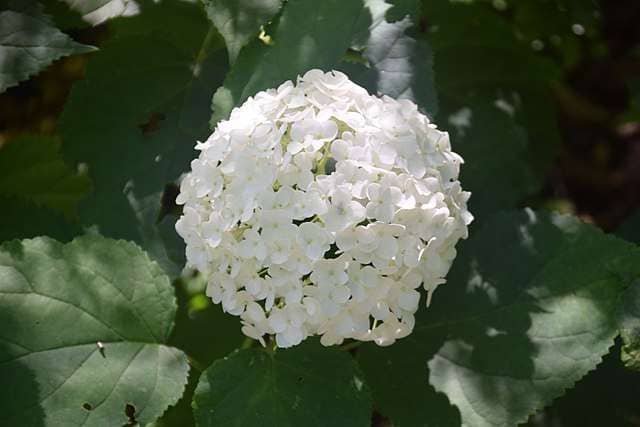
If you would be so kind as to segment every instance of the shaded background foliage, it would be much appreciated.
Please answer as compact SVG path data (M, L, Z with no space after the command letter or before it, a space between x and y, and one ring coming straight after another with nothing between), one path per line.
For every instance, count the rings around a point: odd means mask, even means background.
M466 282L474 268L493 279L502 303L519 299L511 285L511 278L534 273L549 261L535 258L515 272L504 266L530 248L517 244L509 229L488 218L497 211L527 206L567 213L640 244L640 10L638 1L552 0L448 0L394 1L388 11L383 1L367 1L371 14L357 2L325 1L318 15L339 16L339 33L320 26L312 34L295 24L309 14L303 1L264 1L241 26L226 31L225 23L254 2L205 0L206 15L194 5L170 0L159 6L150 1L139 1L140 15L124 19L93 13L110 2L93 0L93 6L73 12L60 0L45 0L40 9L0 0L0 6L16 8L64 31L78 54L92 50L82 45L98 46L101 52L66 57L0 95L0 241L46 234L64 242L81 233L83 225L91 224L107 236L137 241L174 278L183 262L181 244L173 232L175 183L194 153L182 148L207 135L212 103L214 123L250 94L316 66L341 69L367 88L398 97L411 97L442 127L451 133L454 148L467 160L460 181L474 193L470 206L477 218L472 239L465 242L450 281ZM417 416L429 425L458 425L465 416L446 377L427 384L419 374L428 358L431 372L444 372L481 386L479 400L496 394L515 410L490 414L510 421L524 421L529 412L521 400L536 401L537 386L517 388L524 395L504 394L503 384L454 372L457 365L474 364L493 374L530 373L547 361L535 359L535 346L523 333L544 320L545 305L537 301L524 301L525 310L505 321L489 316L461 327L417 329L413 336L387 350L365 347L353 351L373 389L374 426L413 425ZM574 388L527 422L535 426L640 425L640 373L625 368L620 357L626 350L619 337L599 368L580 380ZM241 345L237 320L226 316L203 295L204 283L197 275L175 281L178 303L176 325L167 343L185 351L192 365L186 394L155 426L189 425L194 422L190 404L200 371ZM535 239L557 238L554 254L578 270L581 261L571 257L578 251L599 259L597 244L589 251L590 227L575 242L570 232L556 235L550 219L530 229ZM473 294L468 307L459 302L461 315L494 308L490 292L450 286L437 299L457 302ZM303 57L302 36L330 39L313 59ZM45 154L26 171L10 167L23 162L33 144L41 144ZM447 321L446 306L435 305L420 321L429 324ZM617 328L595 315L590 325L611 339ZM588 288L602 303L601 311L611 311L607 304L619 294L607 294L607 288ZM515 367L503 366L492 360L496 347L512 353ZM502 242L500 258L477 256L495 250L482 244L493 239ZM409 402L396 387L397 375L403 374L403 389L423 393ZM504 224L527 225L523 213L500 217ZM488 326L508 335L477 339ZM383 362L400 369L376 374ZM247 353L242 353L225 363L244 363ZM627 248L611 244L606 251L625 253ZM33 381L28 370L18 369L29 385ZM546 404L548 389L542 390L539 406ZM577 380L590 369L571 371ZM553 397L563 394L559 387L551 386ZM608 344L590 362L596 364ZM220 31L212 30L207 15ZM280 64L288 63L283 77ZM470 350L458 342L472 343Z

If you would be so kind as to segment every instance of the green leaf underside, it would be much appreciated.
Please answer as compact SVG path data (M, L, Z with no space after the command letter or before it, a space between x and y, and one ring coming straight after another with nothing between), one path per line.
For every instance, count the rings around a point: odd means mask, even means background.
M242 48L258 35L260 28L276 15L282 5L282 0L263 0L259 1L249 0L203 0L209 17L225 40L226 45L229 56L230 63L234 62Z
M20 198L27 202L31 202L39 206L44 206L56 211L64 213L68 217L75 217L78 201L91 190L91 184L87 175L75 172L65 164L59 152L61 142L54 138L43 136L29 136L16 139L0 150L0 195Z
M185 354L165 345L172 327L176 308L173 290L167 277L136 245L95 236L83 236L65 245L49 238L7 242L0 247L0 323L4 326L0 335L0 375L5 385L0 392L0 425L40 426L82 425L101 426L122 426L128 421L124 410L127 403L135 407L135 418L141 423L151 422L177 401L184 389L188 370Z
M410 17L406 17L400 21L391 23L383 21L372 27L369 37L365 45L363 54L367 61L368 65L346 63L340 64L340 69L347 73L352 80L364 87L374 94L387 95L396 99L410 99L432 118L437 113L438 103L434 81L433 64L433 56L428 42L423 38L414 39L407 33L413 26ZM397 7L392 7L388 13L394 11Z
M272 355L261 349L240 350L216 362L203 373L195 393L193 406L197 425L201 427L210 426L277 426L281 427L308 426L324 426L347 427L370 426L371 406L369 391L350 354L322 347L316 342L308 342L292 349L278 350Z
M175 217L161 215L161 198L166 185L175 181L188 169L190 160L197 155L193 148L197 140L206 138L211 95L221 82L227 66L225 53L221 41L211 29L203 10L197 5L178 2L164 2L160 5L147 7L142 15L110 21L116 34L89 63L85 79L75 85L60 121L65 156L73 162L86 163L96 191L80 205L80 217L83 223L96 226L103 235L137 241L172 275L177 274L184 264L184 244L174 230ZM176 31L181 33L180 41L173 42Z
M140 0L136 1L130 0L62 0L70 8L81 15L83 20L93 25L98 25L112 18L123 16L129 16L138 13Z
M360 0L327 0L320 2L313 0L291 0L284 6L277 22L269 33L273 41L273 45L265 45L262 41L255 39L241 51L230 72L225 79L224 84L214 95L212 125L227 117L232 109L260 91L277 87L286 80L293 80L310 69L317 68L328 71L336 67L349 47L352 36L367 28L370 21L361 17L369 15Z
M485 5L453 3L443 0L434 0L425 5L425 12L430 18L429 37L434 53L435 78L440 104L439 113L435 121L439 127L450 132L454 150L460 153L465 160L461 175L463 186L471 191L470 209L479 218L502 209L511 208L539 189L555 155L560 140L550 90L551 83L558 78L558 71L552 63L538 56L526 45L516 39L511 27ZM495 160L497 151L509 158L498 165ZM465 125L457 119L466 111L471 112ZM500 61L492 60L498 56Z
M0 11L0 93L42 70L59 58L70 55L90 52L96 49L95 48L77 43L53 26L49 19L34 8L22 8L18 11L10 10Z
M516 425L560 395L599 363L618 333L617 314L620 298L633 279L640 276L640 255L637 248L568 217L552 216L528 211L496 215L459 248L459 255L445 285L435 293L431 307L421 314L412 335L387 349L365 347L360 354L360 362L381 412L391 417L397 427L426 425L508 426ZM395 395L401 391L405 395L419 396L418 402L409 402Z

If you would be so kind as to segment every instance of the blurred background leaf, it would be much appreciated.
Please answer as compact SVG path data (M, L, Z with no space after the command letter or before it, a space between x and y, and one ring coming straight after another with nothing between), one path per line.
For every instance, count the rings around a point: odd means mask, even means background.
M70 55L95 51L94 47L81 44L76 42L67 35L58 30L43 12L40 6L32 2L20 2L16 0L1 0L0 8L0 93L37 73L59 58Z
M78 425L124 425L133 419L144 424L157 418L182 395L189 370L186 357L181 351L166 344L173 327L176 305L169 279L155 263L135 244L94 236L84 236L65 244L46 238L7 242L0 247L0 322L3 326L0 344L0 376L11 386L0 389L0 421L4 425L44 426Z

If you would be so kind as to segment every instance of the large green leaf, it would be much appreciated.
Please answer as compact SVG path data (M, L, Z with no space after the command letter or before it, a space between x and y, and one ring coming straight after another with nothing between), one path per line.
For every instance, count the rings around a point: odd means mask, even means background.
M4 8L7 3L10 9L0 11L0 93L39 72L59 58L70 55L90 52L96 49L76 42L54 27L49 18L41 13L40 9L31 5L2 1L0 5Z
M429 39L433 47L436 85L441 107L435 123L451 132L453 148L463 156L467 165L463 166L461 181L473 194L470 203L471 210L480 220L486 214L513 207L540 188L559 144L559 137L550 88L559 75L557 68L549 61L539 56L527 45L517 40L511 27L485 5L474 3L450 2L446 0L426 0L425 12L430 24ZM496 152L509 159L502 161L502 169L491 166L485 169L481 165L490 164L497 165Z
M2 219L0 222L0 242L15 239L30 238L45 235L65 242L70 240L81 232L81 229L77 223L70 221L61 214L48 208L39 206L34 203L18 198L0 195L0 215Z
M275 16L282 4L282 0L203 0L209 17L225 40L229 57L230 63L234 62L242 48L258 35L261 26L265 25L269 20Z
M640 250L628 243L604 234L594 227L565 216L540 214L528 211L496 215L459 248L459 255L445 285L435 293L431 306L420 315L412 335L387 349L370 346L361 349L360 362L381 411L392 418L396 427L431 425L510 426L526 420L528 416L548 404L596 366L612 344L618 332L617 314L621 297L633 281L640 276ZM416 397L410 400L399 398L400 393Z
M220 89L215 94L213 101L213 125L219 120L227 117L232 109L259 91L276 86L287 80L293 80L310 69L317 68L329 71L337 65L350 46L352 37L368 27L370 20L369 12L365 9L361 0L325 0L321 2L314 0L289 0L284 7L278 20L269 31L273 42L270 46L256 39L242 50Z
M0 149L0 194L21 198L28 202L32 202L39 206L44 206L63 213L69 217L75 216L78 201L88 193L91 187L91 183L85 171L74 171L65 164L59 152L60 146L60 141L52 137L40 136L27 136L18 138Z
M432 117L437 113L437 96L434 84L433 59L431 48L423 37L413 38L408 31L413 27L411 18L406 17L400 21L391 23L384 20L371 27L369 36L364 47L363 55L367 64L352 63L344 62L339 66L353 80L374 94L390 96L397 99L410 99L417 103L420 108ZM375 23L375 10L370 8ZM397 10L396 5L387 12Z
M95 236L84 236L65 244L46 238L8 242L0 246L0 374L4 384L0 392L0 424L27 426L68 426L72 425L121 426L133 419L142 424L152 421L178 400L184 389L188 368L185 354L165 345L171 331L176 308L174 294L168 278L136 245Z
M348 353L322 347L316 342L308 342L294 348L270 353L261 349L241 350L215 362L203 374L194 396L194 409L197 426L229 426L246 427L263 425L285 427L303 426L370 427L371 405L369 391L353 360Z
M240 347L246 337L240 331L241 325L237 317L223 312L221 306L212 302L210 298L205 295L207 280L202 274L190 278L182 277L176 284L178 300L178 312L176 316L176 324L169 343L181 349L188 354L191 365L198 369L192 370L185 393L178 403L171 407L152 427L186 427L195 425L193 410L191 406L194 391L198 382L200 371L211 364L216 359L221 358Z
M122 16L131 16L137 14L140 10L139 1L133 0L63 0L71 9L80 14L83 20L93 25L97 25L102 23L109 19Z
M184 247L174 229L175 217L163 217L162 196L166 185L177 180L197 154L193 149L197 140L207 137L211 95L221 82L227 66L222 41L208 22L204 12L198 5L179 2L164 2L147 8L137 17L116 19L110 22L115 35L89 63L85 79L74 86L60 121L64 154L73 161L86 164L96 190L80 207L80 218L86 225L96 225L103 235L137 241L171 274L176 274L183 265ZM171 197L164 201L173 204Z

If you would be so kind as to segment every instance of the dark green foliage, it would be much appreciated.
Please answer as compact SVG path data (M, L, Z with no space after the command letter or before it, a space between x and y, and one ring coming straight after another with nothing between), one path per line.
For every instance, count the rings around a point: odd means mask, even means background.
M186 357L181 351L165 345L172 328L176 305L168 277L134 244L87 235L65 245L48 238L8 242L0 247L0 321L3 326L0 338L0 375L9 386L0 389L0 420L3 425L38 426L84 425L107 426L122 425L127 422L124 410L126 405L133 406L135 417L141 423L152 422L182 395L188 370Z
M618 331L618 305L624 292L640 274L640 251L629 243L605 235L593 227L564 216L541 214L528 210L524 212L500 214L488 221L464 244L445 285L437 291L432 306L419 317L413 335L387 349L364 348L359 358L380 409L401 427L423 425L457 425L457 416L465 426L509 426L526 421L527 417L547 405L598 364L611 346ZM399 396L414 396L418 401L409 401Z
M226 70L226 55L218 35L207 21L203 11L195 5L168 2L145 9L145 14L113 22L115 36L104 45L89 65L86 78L73 89L60 122L66 158L71 162L86 164L95 187L93 194L82 202L80 216L84 224L95 225L103 235L137 241L174 276L183 265L184 247L174 229L175 217L163 217L161 202L165 186L177 180L195 154L195 140L206 138L210 95L221 82ZM179 41L174 40L176 32L182 34Z
M252 426L256 425L294 427L302 425L315 426L337 426L366 427L370 425L370 394L355 363L348 353L322 347L316 342L309 342L289 350L270 353L260 350L241 350L217 361L203 373L194 397L194 409L197 426Z
M605 10L590 0L455 1L443 0L149 0L35 1L0 0L0 92L39 72L60 57L96 50L80 42L89 34L96 37L100 50L89 55L85 76L73 86L52 135L12 136L8 143L0 132L0 425L33 426L285 426L382 427L387 416L394 427L433 426L510 426L525 422L598 366L617 338L618 346L607 360L623 361L632 376L640 367L640 226L635 214L618 231L624 242L570 216L520 209L533 200L545 200L553 166L563 142L558 129L558 95L579 64L605 56L600 19ZM453 148L466 160L460 172L463 189L471 191L470 208L475 217L469 240L458 245L456 261L429 308L420 307L413 333L388 347L348 342L344 348L323 348L314 338L290 350L262 347L241 335L239 319L226 314L206 296L207 278L182 271L185 246L173 228L182 208L174 203L181 174L189 170L196 141L206 139L217 122L259 91L278 86L313 68L342 71L373 94L410 99L440 128L449 131ZM626 106L607 123L605 136L634 131L640 114L639 82L632 78L618 103Z
M77 204L91 190L91 183L85 171L74 171L64 163L59 152L61 142L57 139L37 136L19 138L0 151L0 194L21 199L25 202L30 202L40 207L45 207L64 214L70 218L77 217Z

